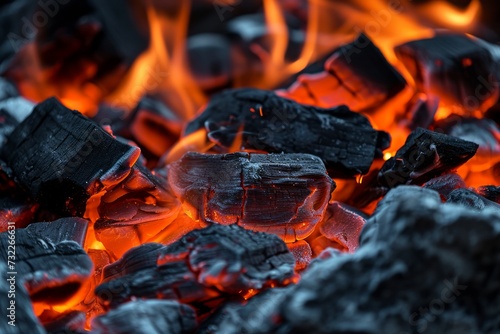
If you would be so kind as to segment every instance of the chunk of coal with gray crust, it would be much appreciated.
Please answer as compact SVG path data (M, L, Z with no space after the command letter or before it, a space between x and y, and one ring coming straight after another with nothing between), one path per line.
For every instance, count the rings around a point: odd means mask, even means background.
M91 275L93 265L91 259L77 242L70 240L64 240L71 234L65 229L61 229L61 234L58 238L53 231L48 237L42 236L37 228L29 228L23 229L10 229L0 235L0 245L6 250L1 256L5 263L14 264L17 277L24 285L33 301L42 301L49 304L59 304L64 302L74 295ZM75 226L75 233L79 234L80 226ZM15 259L11 258L12 254L8 250L15 251Z
M393 188L398 185L407 184L415 184L420 185L439 175L453 170L460 166L472 158L478 149L478 145L474 143L450 136L427 130L422 128L419 128L410 134L405 143L397 152L395 156L386 161L379 172L378 179L379 183L386 187Z
M274 235L246 230L236 225L226 226L215 224L204 229L192 231L176 242L168 246L157 244L145 244L130 250L118 261L106 267L103 273L103 282L95 291L101 303L106 306L115 307L134 298L153 299L170 299L194 305L200 305L224 296L240 297L246 295L250 290L257 291L270 286L287 284L293 277L295 261L284 242Z
M460 175L453 173L448 173L450 174L445 174L432 179L425 183L422 187L430 189L437 191L445 200L451 192L457 189L466 188L466 184Z
M492 210L496 210L500 215L500 204L492 201L468 189L457 189L449 194L446 202L458 204L472 209L479 210L484 210L485 208L489 208Z
M317 157L307 154L262 154L238 153L219 155L188 152L179 160L170 165L168 171L168 180L171 188L181 202L186 213L195 220L229 225L235 223L247 229L276 234L287 242L293 242L307 237L322 218L335 184L329 177L321 160Z
M194 333L197 327L197 323L195 313L191 307L184 305L172 300L136 300L124 304L115 309L108 312L93 319L91 325L92 333L99 334L117 334L136 333L139 329L141 333L156 334L161 334L165 333L174 334Z
M232 146L236 140L241 140L240 148L264 151L271 153L306 153L316 155L322 159L332 176L351 177L355 175L367 173L375 157L379 156L384 149L388 147L390 141L388 133L374 130L368 119L359 113L352 112L345 106L327 109L303 105L278 96L274 92L255 89L238 89L226 91L213 97L203 112L187 125L185 133L188 134L205 127L210 140L216 142L220 147L227 148Z
M127 172L139 156L139 149L119 142L97 125L76 111L65 108L56 98L51 98L37 105L31 115L27 118L12 132L3 148L2 154L4 159L11 169L16 181L44 206L58 213L82 216L85 210L86 202L89 197L103 188L103 184L110 180L121 177L123 173Z
M38 320L34 313L31 301L25 288L17 275L11 275L6 261L0 261L0 293L2 297L0 300L0 306L2 310L4 318L0 322L0 332L4 334L24 334L28 333L37 334L45 334L46 332ZM2 253L7 252L7 247Z
M499 96L498 75L499 69L495 54L494 47L483 41L472 38L464 34L445 33L436 35L432 38L412 41L396 47L396 54L416 81L417 87L420 91L434 95L439 96L446 105L458 108L467 113L478 110L485 111L496 103Z
M491 186L482 186L477 189L478 194L490 200L499 204L500 204L500 186L495 186L489 185Z
M330 258L316 264L302 276L300 283L288 293L275 312L271 312L258 333L299 333L303 332L352 334L399 333L496 333L500 328L500 270L500 215L488 209L479 212L453 204L442 204L437 193L432 198L423 196L397 200L378 217L378 234L362 244L356 253ZM439 309L439 316L434 312Z

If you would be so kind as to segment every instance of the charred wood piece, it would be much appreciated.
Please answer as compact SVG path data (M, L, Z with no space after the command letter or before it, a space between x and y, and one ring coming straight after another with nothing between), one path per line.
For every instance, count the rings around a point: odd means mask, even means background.
M407 85L405 80L401 75L386 59L382 53L365 34L360 34L356 40L339 48L329 57L324 66L325 71L320 73L300 76L297 81L286 91L279 94L302 103L329 108L345 104L354 111L362 111L371 110L383 104L402 91Z
M56 244L63 241L74 241L83 248L87 232L89 222L85 219L73 217L69 217L67 218L63 218L50 222L41 222L33 223L26 227L25 231L33 235L46 237Z
M287 246L290 251L293 255L295 259L295 264L296 262L295 269L297 271L301 271L307 268L312 260L312 250L308 242L304 240L300 240L293 243L288 243Z
M398 150L395 156L386 161L379 172L378 179L379 183L386 187L393 188L398 185L407 184L415 184L419 185L443 173L451 171L465 163L474 156L478 148L477 144L457 138L423 129L419 128L409 135L403 147Z
M15 229L10 229L0 235L0 243L4 250L15 250L15 269L19 280L23 282L33 302L42 302L53 305L64 303L78 291L91 274L93 265L88 255L75 241L69 240L54 242L48 237L41 236L37 228ZM8 251L2 253L2 258L5 263L13 258L8 258ZM61 233L60 240L68 235L66 230ZM54 233L50 233L53 239L58 239Z
M186 134L189 134L205 126L210 140L225 148L234 146L236 142L240 149L249 149L275 153L306 153L319 156L334 176L352 177L357 174L367 173L373 161L389 144L389 137L387 133L374 130L367 118L360 114L352 112L345 106L329 109L323 109L311 106L306 106L278 96L273 92L254 89L239 89L227 91L213 97L203 113L187 125Z
M479 212L451 204L442 204L436 192L433 198L423 196L397 199L378 217L378 233L367 242L362 244L355 254L346 254L316 263L303 275L301 280L285 297L273 313L260 322L263 328L262 333L298 333L302 332L331 333L388 333L411 332L417 328L407 319L413 319L426 324L426 330L433 333L439 333L451 330L466 333L494 332L498 330L500 297L498 281L500 273L497 269L500 262L498 255L500 251L500 215L488 209ZM432 308L438 301L444 305L438 317L433 317L433 322L425 320L431 313L420 311L423 307ZM446 302L446 296L453 296L453 302Z
M165 333L180 334L194 333L197 326L197 322L194 310L190 307L172 300L136 300L124 304L115 309L108 312L93 319L91 324L92 332L96 334L125 333L134 333L139 330L144 333L153 334L161 334Z
M27 333L40 334L45 334L46 332L38 320L34 313L31 301L27 292L21 281L14 276L14 279L7 273L11 271L7 265L7 261L0 261L0 292L2 296L0 299L0 306L4 313L4 318L0 323L0 332L6 334L23 334ZM8 252L6 247L4 252Z
M101 189L107 182L111 182L127 173L139 155L139 149L120 143L94 123L75 111L67 109L56 98L51 98L38 105L30 116L21 123L9 137L2 152L3 157L11 169L16 181L44 206L57 212L80 216L84 213L87 199Z
M352 208L340 202L334 202L328 205L323 221L318 225L320 233L328 239L337 243L347 252L353 252L358 248L359 242L359 237L362 229L366 222L366 219Z
M97 239L103 243L108 251L118 258L131 248L150 241L160 232L169 226L178 215L181 208L180 202L168 191L166 181L156 176L145 167L137 162L126 177L118 183L106 188L106 193L100 197L100 201L97 207L97 217L94 226Z
M473 209L481 211L487 208L494 210L500 214L500 204L492 201L467 189L457 189L448 195L447 202L453 203L467 207Z
M492 201L500 204L500 186L496 187L497 186L482 186L477 189L478 194Z
M288 243L307 237L322 218L335 184L327 174L324 165L318 157L305 154L260 154L238 153L219 155L192 153L186 154L179 160L169 166L168 180L172 190L181 201L185 212L194 219L207 223L236 224L248 229L276 234Z
M454 173L449 173L451 174L447 174L431 179L422 186L425 188L437 191L441 195L442 199L447 199L450 193L457 189L466 188L466 184L464 180L459 175Z
M275 236L270 234L249 231L235 225L227 226L215 224L201 230L192 231L176 242L168 246L153 243L140 246L129 251L118 261L105 268L103 276L105 282L96 288L96 294L103 305L115 307L133 298L154 298L179 300L179 302L197 305L225 296L243 296L251 291L255 292L275 284L280 285L288 283L293 277L295 262L293 256L288 250L285 243Z
M465 35L453 34L441 34L432 38L412 41L396 47L396 54L416 81L418 89L422 92L437 96L447 105L460 110L465 113L470 113L478 110L485 111L495 104L500 94L500 89L498 85L498 65L492 50L494 46L480 40L471 38Z

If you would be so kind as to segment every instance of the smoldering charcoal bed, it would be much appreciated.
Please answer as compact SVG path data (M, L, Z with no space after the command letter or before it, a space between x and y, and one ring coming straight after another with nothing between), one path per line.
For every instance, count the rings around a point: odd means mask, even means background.
M500 333L500 48L499 3L483 0L192 0L186 1L10 0L0 3L0 273L0 333L13 334L295 333L386 334Z

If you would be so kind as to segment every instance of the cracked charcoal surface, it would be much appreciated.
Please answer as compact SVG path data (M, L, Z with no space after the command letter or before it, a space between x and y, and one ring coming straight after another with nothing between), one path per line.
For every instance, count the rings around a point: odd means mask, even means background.
M97 317L92 322L92 333L101 334L117 334L136 333L139 329L142 333L155 334L162 334L166 333L173 334L194 333L197 323L194 310L188 306L169 300L137 300L122 305L116 309L112 310L105 314Z
M360 114L352 112L345 106L327 109L303 105L278 96L273 92L254 89L239 89L226 91L213 97L204 111L186 126L186 135L200 128L206 128L210 139L222 147L230 147L241 130L241 147L275 153L308 153L318 156L322 159L332 175L347 177L367 173L375 157L380 155L383 149L388 148L389 138L387 133L374 130L367 118Z
M226 226L215 224L204 229L192 231L176 242L168 246L153 243L140 246L129 251L118 261L106 267L104 271L104 282L95 291L103 304L113 307L120 305L134 297L150 299L154 298L171 299L199 306L205 302L224 296L238 296L252 290L261 290L273 284L279 285L287 283L293 276L295 261L293 256L288 250L285 243L275 235L249 231L235 225Z
M56 98L51 98L37 105L31 114L14 129L3 148L2 156L12 170L15 180L42 204L56 212L79 216L83 215L87 199L103 187L103 183L108 182L113 178L119 178L122 172L127 172L139 155L139 148L123 144L116 140L96 124L77 112L66 108Z
M16 229L16 263L17 279L23 282L30 296L33 301L41 301L51 304L59 304L70 298L90 276L93 265L90 258L77 242L66 239L73 237L80 239L80 226L75 225L75 233L70 233L64 227L59 237L52 230L48 237L40 235L38 228ZM8 231L0 234L0 245L7 250L9 244ZM7 264L7 251L0 255Z
M399 191L399 187L389 192L390 201L384 203L376 216L376 226L369 230L371 237L363 238L356 254L346 254L316 262L303 276L299 284L290 291L275 312L271 313L253 333L301 333L305 331L317 333L478 333L497 333L500 329L500 229L500 215L490 209L475 211L453 204L442 204L438 192L409 186ZM439 308L439 315L428 310ZM416 197L411 188L422 195ZM367 227L375 223L369 218ZM403 192L408 196L399 196Z
M379 172L378 179L379 183L390 188L404 184L415 184L420 185L441 174L451 171L465 163L474 156L478 148L477 144L446 135L430 131L422 128L419 128L410 134L405 143L397 152L395 156L386 161Z
M184 210L191 216L204 222L213 222L223 224L237 224L248 229L276 234L289 243L307 237L322 218L335 184L327 174L324 166L320 159L314 156L305 154L260 154L238 153L222 155L187 153L179 160L169 166L168 177L169 183L174 192L182 202Z
M467 189L457 189L449 194L447 200L448 202L458 204L471 209L480 210L487 208L494 210L500 214L500 204L492 201Z

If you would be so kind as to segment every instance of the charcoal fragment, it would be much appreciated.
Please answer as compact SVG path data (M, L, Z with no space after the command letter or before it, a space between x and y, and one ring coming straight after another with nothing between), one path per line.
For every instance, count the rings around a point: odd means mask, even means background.
M192 218L206 223L235 224L253 230L276 234L289 243L307 237L321 219L335 184L326 173L325 167L319 158L305 154L259 154L239 153L219 155L188 153L179 160L169 166L168 181L173 191L183 204L184 211Z
M157 244L146 244L135 248L126 253L120 260L106 267L103 275L104 281L95 291L102 304L109 307L115 307L133 298L150 298L171 299L194 305L199 305L219 299L223 296L244 296L251 291L255 292L273 285L284 285L293 278L295 261L284 242L274 235L249 231L235 225L226 226L214 224L204 229L192 231L176 242L168 246Z
M278 96L273 92L254 89L238 89L226 91L213 97L203 112L187 125L185 133L188 134L205 127L208 133L208 138L222 148L233 147L236 139L240 149L249 149L275 153L307 153L321 157L332 176L347 177L367 173L373 161L388 145L388 134L374 130L368 119L361 114L352 112L345 105L329 109L322 109L317 107L302 105L295 102Z
M378 179L379 183L390 188L404 184L415 184L419 185L443 173L451 171L463 164L473 157L478 148L477 144L446 135L430 131L422 128L418 128L409 135L403 147L398 150L395 156L386 161L379 172Z
M293 243L288 243L287 246L290 251L293 255L295 259L295 270L298 271L304 270L308 266L312 259L312 251L310 246L308 242L304 240L300 240Z
M301 103L328 108L346 104L351 109L357 111L365 111L372 110L380 106L404 90L407 85L405 80L401 75L386 59L382 53L372 41L364 34L360 34L356 40L337 49L324 64L325 71L320 73L300 76L296 82L286 92L280 92L281 95Z
M0 322L0 332L4 334L24 334L28 333L37 334L45 334L46 332L38 320L34 313L30 299L26 290L18 276L17 279L12 280L12 276L8 275L9 269L8 271L7 262L2 259L0 263L0 293L2 297L0 300L0 306L3 312L3 318ZM10 298L8 294L15 289L15 297ZM11 306L13 301L15 306ZM8 251L6 247L4 252Z
M68 218L63 218L50 222L41 222L33 223L26 227L24 231L36 236L42 236L50 239L54 243L58 243L64 241L74 241L83 248L89 223L87 220L75 217L66 217Z
M112 310L105 314L97 317L92 321L92 333L101 334L116 334L137 333L138 330L143 333L154 334L173 333L172 334L194 333L197 323L194 311L190 307L171 300L136 300L122 305L116 309Z
M326 333L416 333L425 323L425 331L431 333L494 333L500 329L500 287L497 283L500 278L500 273L497 269L500 263L500 215L492 210L475 211L452 204L442 204L437 192L433 197L413 196L399 199L390 194L399 188L388 193L395 200L378 217L378 234L361 245L357 252L327 259L316 263L303 275L301 280L284 298L274 312L260 322L259 330L253 333L299 333L303 332ZM438 306L440 311L439 316L430 311Z
M64 239L69 234L62 229L60 237L55 237L54 232L50 233L55 242L48 238L39 234L39 230L34 228L16 229L14 234L12 229L0 234L0 244L6 251L12 243L10 236L15 235L15 269L17 273L17 277L25 286L33 302L42 302L52 305L57 305L63 303L78 292L91 273L92 269L92 262L81 246L74 241ZM7 263L7 251L2 253L1 258Z
M457 189L449 194L447 200L449 203L453 203L461 205L471 209L478 210L483 210L487 208L494 210L500 214L500 204L489 200L477 194L470 190L466 189Z
M58 213L82 216L85 210L86 202L89 197L102 189L105 183L120 177L122 173L126 172L139 156L139 149L120 143L95 124L77 112L67 109L54 97L38 105L29 117L24 120L13 132L4 146L2 153L5 160L10 167L17 182L44 206Z
M466 184L464 180L459 175L454 173L450 173L434 178L423 184L423 187L437 191L444 199L448 198L449 194L454 190L462 188L466 188Z
M426 39L412 41L396 47L396 54L406 67L415 80L419 91L433 95L438 96L444 104L468 115L477 110L484 111L494 105L500 94L497 75L498 71L498 66L494 55L493 46L483 41L472 38L464 34L445 33Z
M500 204L500 186L496 187L497 186L482 186L477 189L478 194L490 200L499 204Z

